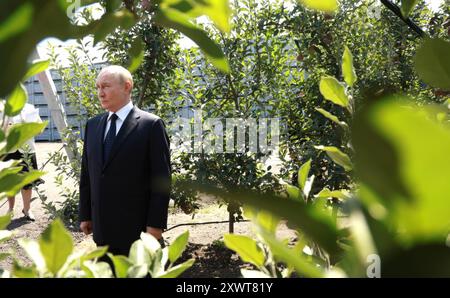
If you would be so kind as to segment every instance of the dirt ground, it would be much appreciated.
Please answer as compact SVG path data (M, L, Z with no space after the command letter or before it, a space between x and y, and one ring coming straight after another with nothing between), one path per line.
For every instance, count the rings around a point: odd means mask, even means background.
M195 258L195 264L181 276L184 277L240 277L240 268L249 268L250 265L243 263L236 254L226 248L223 244L223 235L228 233L228 223L223 223L191 225L197 223L224 221L228 220L228 214L225 206L220 206L211 199L203 198L201 204L201 208L193 217L171 207L168 222L168 231L164 232L165 241L171 242L184 231L189 230L189 244L181 259ZM30 265L30 261L15 239L22 238L37 239L50 222L38 196L33 192L32 210L36 217L36 222L31 222L26 220L21 213L22 207L22 201L20 195L16 196L16 205L13 219L8 229L14 231L14 238L0 245L0 253L8 251L12 248L15 250L17 258L24 264ZM39 187L40 191L44 191L49 199L56 202L62 199L58 188L54 182L55 167L49 163L42 169L48 173L43 178L47 182ZM61 149L62 143L37 143L37 156L39 168L47 161L50 153ZM77 249L95 247L91 234L87 236L78 231L71 231ZM235 224L235 234L254 236L250 222L240 222ZM282 224L278 230L277 237L295 239L295 233ZM11 257L0 261L0 268L10 270L12 263ZM0 206L0 214L5 214L8 209L7 201L1 201ZM65 185L69 187L73 186L73 181L65 181Z

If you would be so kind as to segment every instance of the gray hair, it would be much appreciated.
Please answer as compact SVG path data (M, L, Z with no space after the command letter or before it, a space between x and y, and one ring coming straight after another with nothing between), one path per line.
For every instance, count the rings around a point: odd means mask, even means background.
M132 76L130 72L125 68L121 66L117 65L111 65L103 68L100 72L98 76L99 78L102 74L106 73L111 74L117 78L122 83L124 83L128 81L131 83L131 88L133 88L134 84Z

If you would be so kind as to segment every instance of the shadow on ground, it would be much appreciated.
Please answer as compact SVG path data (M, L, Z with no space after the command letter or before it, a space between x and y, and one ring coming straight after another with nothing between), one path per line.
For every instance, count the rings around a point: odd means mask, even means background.
M20 218L18 218L11 220L10 224L7 226L7 230L13 230L18 228L24 225L31 223L32 221L29 220L24 216Z
M189 243L181 258L177 263L183 262L191 258L195 258L195 262L192 267L187 270L181 275L178 277L183 278L233 278L242 277L240 271L241 268L250 269L248 264L244 264L240 259L237 254L227 248L220 242L214 242L211 244L206 245Z

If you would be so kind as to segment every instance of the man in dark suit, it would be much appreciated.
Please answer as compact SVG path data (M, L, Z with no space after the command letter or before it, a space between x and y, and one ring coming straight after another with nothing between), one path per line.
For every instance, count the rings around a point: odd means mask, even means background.
M145 231L162 241L162 232L167 223L171 170L170 165L169 142L163 122L159 117L141 110L132 105L131 96L133 82L131 74L122 66L108 66L100 72L96 83L101 106L108 111L89 120L86 125L80 182L80 202L79 207L80 229L86 234L93 233L94 242L99 246L109 245L109 252L127 256L132 243L139 238L141 232Z

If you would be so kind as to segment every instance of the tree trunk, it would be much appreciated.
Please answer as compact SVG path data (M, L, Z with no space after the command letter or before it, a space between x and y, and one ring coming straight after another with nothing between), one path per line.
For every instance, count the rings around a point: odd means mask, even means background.
M234 216L232 212L229 212L229 233L232 233L230 234L234 233Z

